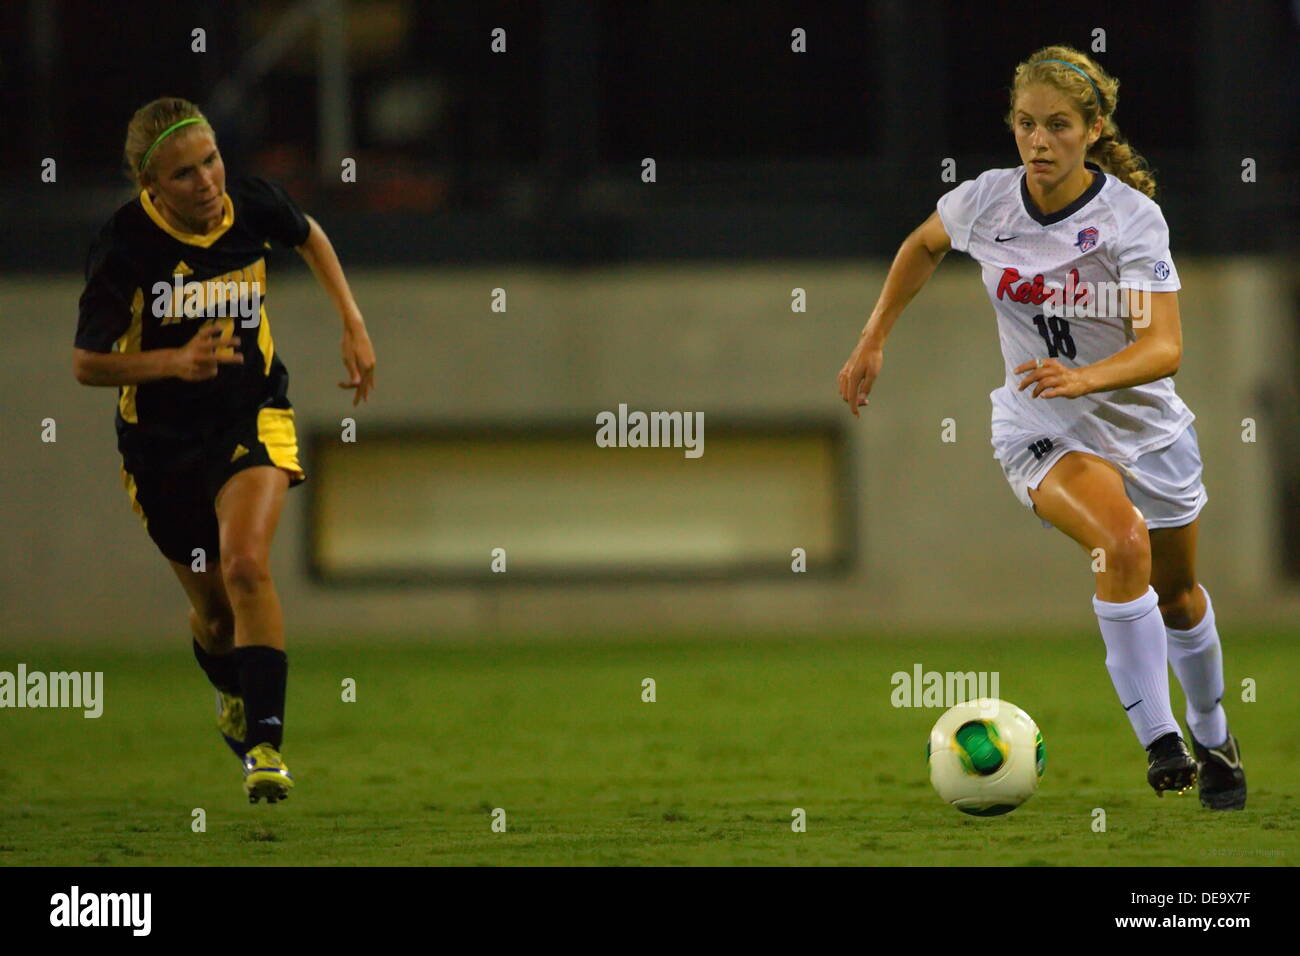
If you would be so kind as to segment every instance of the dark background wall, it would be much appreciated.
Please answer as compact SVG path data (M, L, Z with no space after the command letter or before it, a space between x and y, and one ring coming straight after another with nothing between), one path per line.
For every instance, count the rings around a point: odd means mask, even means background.
M331 5L344 22L350 154L358 160L358 183L321 176L319 34L302 3L103 4L91 0L9 3L0 10L0 101L7 133L0 145L2 218L23 227L0 232L0 269L75 269L89 229L129 193L118 170L126 123L136 107L161 94L185 95L209 110L232 168L252 167L281 178L341 236L352 262L543 261L582 263L636 259L883 256L932 208L942 160L955 159L959 180L1017 159L1002 118L1014 65L1042 44L1064 42L1089 52L1104 30L1102 64L1122 81L1117 123L1158 172L1161 202L1182 252L1294 251L1299 205L1295 159L1300 141L1297 10L1285 0L1040 6L929 0L818 3L412 2L365 0ZM58 187L33 189L44 157L59 161ZM643 157L656 158L659 179L651 188L638 175ZM1246 156L1258 163L1258 182L1242 184L1239 167ZM807 53L791 52L791 29L806 30ZM490 51L490 30L506 30L507 52ZM206 30L207 51L191 52L191 30Z

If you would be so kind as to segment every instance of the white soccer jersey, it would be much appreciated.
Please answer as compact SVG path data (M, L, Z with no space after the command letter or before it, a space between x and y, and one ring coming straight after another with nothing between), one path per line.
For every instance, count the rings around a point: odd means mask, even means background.
M954 249L965 252L980 264L986 289L994 307L1005 366L1005 383L990 394L995 422L1001 419L1025 430L1073 436L1102 456L1126 466L1142 454L1171 444L1196 417L1175 393L1172 378L1073 398L1032 398L1033 385L1020 392L1015 388L1026 373L1014 374L1013 369L1032 359L1052 357L1071 368L1099 362L1137 340L1130 319L1121 315L1116 304L1123 299L1097 283L1116 283L1108 289L1142 287L1158 293L1181 288L1169 248L1168 229L1157 203L1089 162L1094 182L1069 207L1044 216L1029 198L1023 167L990 170L941 196L936 207ZM1075 316L1061 316L1062 305L1072 305ZM1074 302L1064 303L1068 290Z

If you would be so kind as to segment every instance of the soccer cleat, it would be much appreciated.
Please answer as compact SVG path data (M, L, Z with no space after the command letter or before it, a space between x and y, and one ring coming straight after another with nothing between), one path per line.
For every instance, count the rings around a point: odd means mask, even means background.
M1224 745L1216 748L1207 748L1191 737L1199 775L1199 793L1201 805L1216 810L1242 810L1245 806L1247 793L1246 780L1237 739L1230 733Z
M240 760L244 755L244 740L246 736L246 724L243 698L237 695L217 690L217 727L226 743Z
M1147 748L1148 756L1148 781L1161 798L1164 791L1172 791L1180 794L1191 788L1197 778L1197 767L1187 750L1184 741L1176 732L1169 732L1153 741Z
M265 798L269 804L286 798L293 786L293 780L279 752L267 742L251 748L243 757L244 769L244 787L251 803L257 803L260 798Z

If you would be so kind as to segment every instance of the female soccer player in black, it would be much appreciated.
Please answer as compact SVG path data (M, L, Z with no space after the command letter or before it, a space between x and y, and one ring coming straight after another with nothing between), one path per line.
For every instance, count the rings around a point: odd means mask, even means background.
M228 181L213 130L194 103L163 97L137 110L128 127L124 159L140 194L114 214L90 250L75 342L74 369L80 384L119 388L116 423L123 481L147 532L169 562L189 598L194 654L219 695L218 728L244 764L244 786L251 802L285 798L294 784L281 756L287 671L281 607L269 573L269 550L288 488L302 482L285 366L274 344L265 309L265 251L272 241L298 249L340 312L343 326L342 356L355 406L374 386L375 358L366 328L327 235L277 185L254 177Z

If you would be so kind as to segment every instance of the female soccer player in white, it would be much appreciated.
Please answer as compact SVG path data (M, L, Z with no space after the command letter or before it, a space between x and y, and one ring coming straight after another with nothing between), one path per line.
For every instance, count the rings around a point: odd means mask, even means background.
M1017 67L1006 122L1014 135L1022 166L987 171L941 197L935 212L903 242L872 314L838 378L838 392L857 416L881 371L884 342L898 317L952 247L978 261L997 319L1007 380L991 393L993 451L1020 502L1087 550L1103 549L1105 570L1096 574L1095 610L1106 647L1106 667L1139 742L1148 750L1148 781L1155 790L1183 792L1199 779L1201 803L1213 809L1241 809L1247 789L1236 738L1230 734L1221 700L1224 688L1220 642L1210 599L1194 575L1198 516L1207 500L1192 413L1173 391L1182 349L1177 293L1180 283L1169 249L1168 229L1153 196L1156 182L1140 156L1122 139L1113 120L1119 83L1087 56L1067 46L1041 48ZM1188 754L1170 705L1167 666L1171 664L1185 692L1196 761Z
M141 192L113 215L90 251L74 349L75 378L84 385L118 387L116 423L124 484L148 533L171 566L191 602L190 622L195 657L218 692L218 728L244 764L244 787L251 801L283 799L294 784L280 753L284 723L287 665L281 607L269 571L269 553L287 489L302 482L285 366L272 338L264 302L267 293L265 255L271 241L298 249L328 293L343 319L342 357L356 404L372 390L375 358L365 325L327 236L278 185L244 176L228 181L212 128L195 105L179 98L161 98L137 110L127 130L126 170Z

